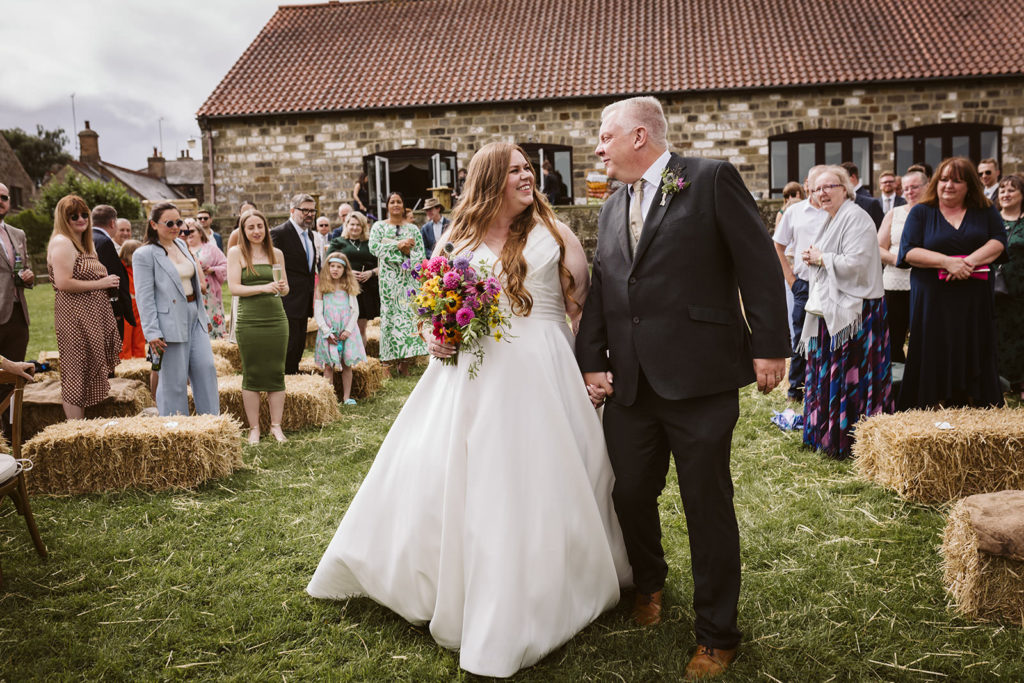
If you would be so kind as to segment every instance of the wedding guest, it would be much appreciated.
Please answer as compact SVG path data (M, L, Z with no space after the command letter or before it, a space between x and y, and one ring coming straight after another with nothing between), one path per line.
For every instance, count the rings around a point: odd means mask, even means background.
M343 237L331 241L328 252L339 251L345 255L361 288L358 297L358 327L361 338L365 341L367 323L380 315L381 307L378 275L380 270L378 259L370 250L368 220L361 212L353 212L349 215Z
M951 157L941 162L917 205L911 210L903 227L898 264L911 267L910 335L905 370L898 402L900 410L944 406L1000 406L1004 403L997 370L993 291L988 265L1002 257L1006 244L1006 233L999 215L985 195L973 162L963 157Z
M203 286L202 294L210 326L210 339L220 339L226 335L226 324L223 306L223 285L227 278L227 260L225 255L210 239L210 233L198 220L187 219L182 235L186 240L193 258L201 269Z
M807 359L804 406L804 443L839 459L850 457L853 440L852 431L859 417L892 412L890 352L886 323L882 270L875 227L870 216L854 202L855 194L850 178L843 167L829 165L817 176L813 190L828 217L800 257L809 268L809 292L800 347Z
M351 398L352 366L366 360L365 350L357 323L359 316L357 297L361 289L344 253L334 251L327 259L321 271L314 302L314 315L318 328L314 360L326 379L333 384L335 370L342 372L343 405L355 405L356 401Z
M136 322L133 316L127 276L118 256L118 250L111 235L116 232L117 212L112 206L101 204L91 210L93 245L99 260L109 274L118 276L120 284L118 288L110 290L108 294L119 336L123 331L123 321Z
M119 256L125 242L132 239L132 228L131 223L128 219L119 217L116 221L115 226L115 230L111 236L117 248Z
M1003 176L999 184L998 196L1000 213L1007 237L1007 255L1009 260L1000 267L1000 276L1004 283L1006 291L996 296L995 305L999 368L1000 375L1011 383L1012 389L1024 399L1024 207L1021 202L1024 197L1024 178L1018 175Z
M213 228L212 215L210 211L206 209L200 209L197 213L196 219L206 235L208 240L212 239L217 248L223 253L224 252L223 237Z
M315 201L310 195L301 193L293 196L290 202L291 211L289 220L271 230L270 235L274 245L284 256L284 268L287 272L288 292L282 295L282 302L288 321L289 331L285 365L285 374L298 374L298 366L304 350L308 323L313 314L313 300L315 276L319 270L320 258L314 246L313 229L315 218Z
M26 233L20 229L7 224L4 220L11 207L11 195L8 187L0 182L0 268L0 329L4 330L0 338L0 354L15 362L24 361L29 339L29 310L24 290L34 284L34 276L28 254ZM4 390L0 389L0 400L5 396ZM16 265L20 262L21 266L16 273Z
M447 231L451 224L450 220L442 215L444 208L442 204L434 198L430 198L425 202L424 207L425 213L428 220L424 224L420 229L423 240L425 252L428 255L432 254L437 243L441 238L445 231Z
M136 301L141 318L143 332L152 350L161 355L160 379L155 397L160 416L189 414L188 387L191 383L196 414L220 414L216 373L209 335L210 326L201 294L201 273L186 244L178 237L184 225L178 209L171 203L163 202L152 208L147 228L145 244L134 253L133 262Z
M237 245L241 233L242 215L248 212L257 210L256 206L253 202L247 201L243 201L239 208L238 218L235 228L229 236L228 245L228 249ZM233 296L231 304L231 314L228 329L228 341L232 342L236 342L236 338L234 325L237 318L238 306L238 298Z
M263 214L254 210L242 215L242 235L237 245L228 250L228 281L232 293L239 302L236 334L242 365L242 393L243 405L250 428L249 444L257 444L260 438L259 416L260 392L267 392L271 433L278 442L287 441L281 428L285 397L285 358L289 337L289 323L281 300L289 291L288 271L282 251L272 245L269 227ZM280 272L280 277L275 277L275 266Z
M361 173L357 181L354 185L352 191L352 195L355 202L354 209L359 211L366 215L370 214L370 198L368 186L368 177L366 173Z
M985 197L993 203L997 201L998 197L1000 174L1000 168L997 160L993 158L987 158L980 161L978 165L978 175L981 180Z
M348 221L348 217L352 214L354 210L351 204L347 203L342 203L338 209L339 226L330 232L328 242L342 236L345 230L345 227Z
M793 205L806 199L803 187L799 182L791 181L783 187L783 204L779 209L776 215L775 222L775 228L777 229L786 210Z
M143 244L136 240L128 239L121 245L120 258L124 266L129 282L129 290L133 311L133 315L138 324L132 325L125 319L120 358L123 360L134 358L146 358L146 344L137 307L134 283L133 256L135 251Z
M421 233L416 226L407 222L404 201L400 194L393 193L387 198L388 219L377 221L370 229L369 249L379 260L379 281L381 305L381 324L380 357L381 361L390 361L398 375L408 375L409 359L426 353L426 347L416 328L416 318L408 300L407 290L417 285L410 269L401 267L411 261L418 262L425 257Z
M904 349L910 320L910 269L897 266L897 258L905 222L910 211L917 203L928 182L927 178L922 171L910 171L903 176L902 186L904 203L898 205L885 215L878 233L878 241L881 260L884 265L883 274L891 355L892 362L905 363L906 357Z
M416 225L415 220L415 214L412 208L406 208L405 213L405 219L406 223L411 224L415 226Z
M85 409L106 399L109 391L108 379L118 362L120 340L107 290L119 288L119 276L109 274L99 260L94 248L89 209L84 200L76 195L66 195L57 204L54 213L54 228L47 250L47 268L54 291L54 324L61 365L61 387L63 410L68 419L84 418Z
M326 254L327 249L329 245L331 228L329 220L326 216L321 216L316 219L316 229L313 234L315 246L321 265Z
M896 176L892 171L886 170L879 175L879 196L877 199L880 204L884 216L888 214L893 208L906 204L906 201L897 190L898 186L898 181Z

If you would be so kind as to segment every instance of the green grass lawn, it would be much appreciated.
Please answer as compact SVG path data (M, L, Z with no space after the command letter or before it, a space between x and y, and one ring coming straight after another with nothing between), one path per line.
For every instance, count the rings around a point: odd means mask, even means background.
M31 501L51 558L44 562L35 554L23 523L8 503L0 505L0 551L6 583L0 595L0 680L80 679L383 680L436 681L474 679L458 669L458 655L435 646L426 628L413 626L371 601L325 602L306 597L305 586L390 425L416 380L392 379L380 395L344 412L344 419L324 429L292 434L290 443L245 448L248 469L193 491L153 494L138 492L59 498L37 496ZM739 621L746 638L728 681L922 680L1024 680L1024 635L1019 627L965 622L950 607L941 582L939 543L945 518L940 510L902 502L892 494L856 479L849 464L832 462L800 447L800 435L781 433L767 420L786 403L781 392L765 398L748 388L741 391L742 416L734 437L733 468L745 568ZM687 537L673 471L660 505L670 566L663 625L652 630L633 627L625 601L516 681L678 681L694 645ZM45 336L34 307L33 340Z

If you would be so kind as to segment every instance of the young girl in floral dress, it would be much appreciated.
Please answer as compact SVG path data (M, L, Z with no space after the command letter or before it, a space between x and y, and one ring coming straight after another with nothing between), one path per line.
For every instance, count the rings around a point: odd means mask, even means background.
M314 360L318 368L322 369L325 378L333 382L335 368L342 372L343 401L344 405L355 405L356 401L350 397L352 381L352 366L366 360L365 348L357 324L359 310L356 298L360 291L360 287L345 255L339 252L333 252L328 256L320 274L314 300L314 317L319 329L316 341Z

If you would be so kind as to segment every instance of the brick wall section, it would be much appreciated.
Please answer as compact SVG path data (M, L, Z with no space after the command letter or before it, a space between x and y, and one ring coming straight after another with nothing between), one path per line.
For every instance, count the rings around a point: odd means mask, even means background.
M415 147L453 150L464 167L476 149L493 139L573 146L573 188L577 198L585 195L584 176L597 162L594 152L602 108L612 100L578 100L557 102L316 115L206 120L213 146L216 202L222 214L235 210L242 199L253 197L262 210L285 211L288 196L298 191L319 192L329 208L348 198L366 155L401 148L404 141L415 140ZM737 166L751 191L768 194L768 137L802 129L839 128L873 133L873 171L894 166L894 131L915 126L958 122L1002 125L1003 172L1024 171L1024 77L987 81L947 81L926 83L805 88L669 96L661 97L669 122L669 140L673 149L685 155L727 159ZM207 199L211 197L209 165L204 163Z

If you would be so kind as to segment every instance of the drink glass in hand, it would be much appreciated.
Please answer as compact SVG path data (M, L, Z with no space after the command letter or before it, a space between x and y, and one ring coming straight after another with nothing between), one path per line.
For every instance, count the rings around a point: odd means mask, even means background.
M283 269L282 265L278 264L274 264L272 267L272 275L275 282L279 282L283 281ZM274 295L279 297L281 296L279 292Z

